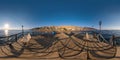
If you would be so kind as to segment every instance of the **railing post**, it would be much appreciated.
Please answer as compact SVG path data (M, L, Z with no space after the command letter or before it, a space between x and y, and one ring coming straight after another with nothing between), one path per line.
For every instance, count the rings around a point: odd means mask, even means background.
M7 41L9 41L9 37L7 35L6 37Z
M99 21L99 28L101 34L101 31L102 21Z
M89 55L89 51L88 42L87 43L87 60L91 60Z
M90 60L89 51L87 48L87 60Z
M115 35L112 36L113 40L112 38L113 44L113 46L116 46L115 37Z
M115 41L114 40L115 36L113 35L110 40L110 44L113 46L115 46Z
M88 42L86 40L87 44L87 48L86 46L87 54L87 60L90 60L89 51ZM86 31L86 39L89 40L89 38L90 38L88 33Z
M16 33L15 37L15 41L17 41L18 40L17 35Z

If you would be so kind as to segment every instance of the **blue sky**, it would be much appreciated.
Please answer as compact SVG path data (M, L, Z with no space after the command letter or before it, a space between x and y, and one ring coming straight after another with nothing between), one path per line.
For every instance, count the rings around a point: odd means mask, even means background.
M57 26L62 25L70 25L91 27L92 26L96 28L98 28L98 24L99 20L102 20L103 22L103 29L120 29L120 10L120 1L118 0L0 0L0 25L1 29L4 25L5 24L9 24L11 28L21 28L21 25L24 25L26 29L27 28L30 28L42 26L49 26L53 25Z

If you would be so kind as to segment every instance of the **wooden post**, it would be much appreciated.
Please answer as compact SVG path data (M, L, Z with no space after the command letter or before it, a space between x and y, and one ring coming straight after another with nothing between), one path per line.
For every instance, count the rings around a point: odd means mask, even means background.
M114 40L115 36L113 35L110 40L110 44L113 44L111 45L116 46L116 44Z
M89 52L88 41L87 44L87 60L91 60L90 55L89 57Z
M88 40L90 38L88 33L86 33L86 39Z
M17 37L17 34L15 34L15 39L16 43L18 39Z
M87 49L87 60L91 60L90 56L89 55L89 51Z
M89 55L89 51L88 42L87 43L87 50L86 48L87 52L87 60L91 60ZM86 31L86 39L89 40L90 38L88 33Z

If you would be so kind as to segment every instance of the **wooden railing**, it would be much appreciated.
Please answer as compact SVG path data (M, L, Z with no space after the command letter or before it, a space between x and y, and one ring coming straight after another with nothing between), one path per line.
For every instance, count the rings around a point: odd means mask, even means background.
M23 33L17 33L19 34L15 34L8 36L0 37L0 56L1 58L8 57L17 57L21 55L23 53L24 49L24 45L22 41L19 40L23 39L21 38L25 36L24 35Z

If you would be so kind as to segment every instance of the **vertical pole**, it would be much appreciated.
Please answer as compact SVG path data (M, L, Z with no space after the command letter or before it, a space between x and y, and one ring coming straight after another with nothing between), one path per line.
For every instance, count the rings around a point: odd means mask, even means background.
M24 26L22 24L22 33L24 37Z
M113 35L112 38L112 45L115 46L116 46L116 42L114 38L115 38L115 35Z
M89 52L88 41L87 43L87 50L86 48L87 52L87 60L90 60ZM89 40L89 35L86 31L86 39Z
M99 28L101 34L101 29L102 21L99 21Z
M88 42L87 43L87 60L91 60L89 55L89 51Z
M89 51L87 49L87 60L91 60L89 55Z
M16 43L18 39L17 37L17 33L15 36L16 40L15 39Z

